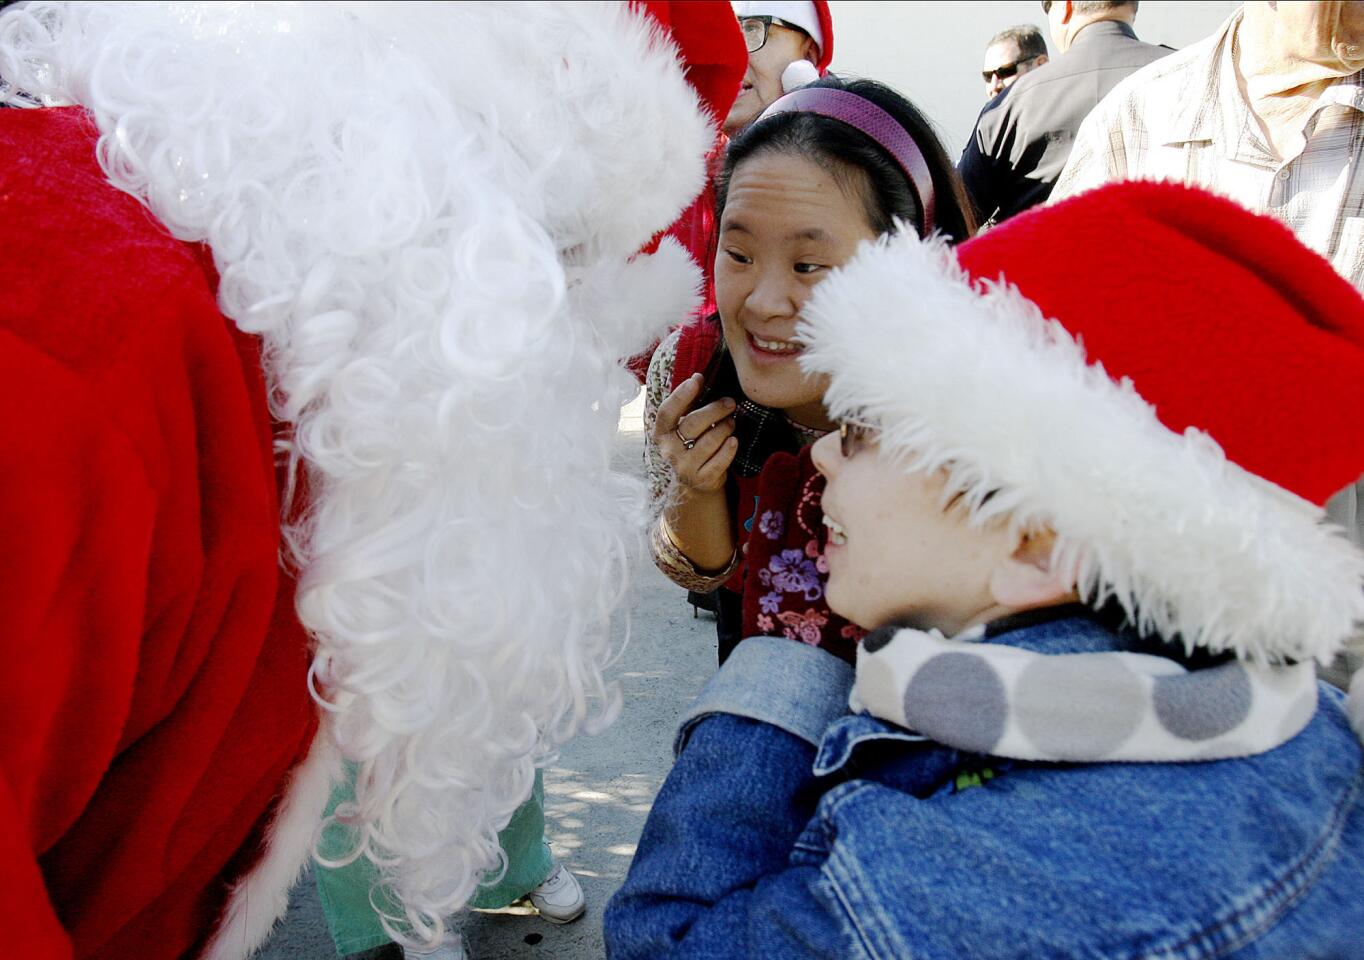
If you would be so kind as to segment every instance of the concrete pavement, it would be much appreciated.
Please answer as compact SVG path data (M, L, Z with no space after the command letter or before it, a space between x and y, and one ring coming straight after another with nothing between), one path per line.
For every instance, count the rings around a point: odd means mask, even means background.
M573 923L559 927L539 919L529 907L512 907L500 912L473 914L465 929L472 959L536 958L543 960L598 960L604 956L600 922L606 901L623 880L650 805L671 764L671 741L680 716L715 668L714 622L707 613L694 620L683 591L665 579L644 557L637 568L629 599L629 642L611 673L623 686L624 703L621 716L611 728L596 737L580 737L563 750L558 762L546 770L546 829L555 853L577 876L588 898L587 914ZM286 920L259 956L260 960L327 960L336 956L325 927L312 878L308 876L295 888ZM639 470L642 447L641 400L637 400L622 411L619 462ZM389 956L376 951L368 957Z

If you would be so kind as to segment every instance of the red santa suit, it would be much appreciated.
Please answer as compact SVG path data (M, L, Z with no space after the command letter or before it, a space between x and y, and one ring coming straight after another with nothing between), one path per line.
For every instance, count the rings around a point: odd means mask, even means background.
M373 420L437 409L466 425L454 442L492 449L469 409L539 407L545 434L571 442L561 476L504 452L505 468L558 491L594 528L628 519L596 464L615 424L601 415L610 378L590 375L652 334L638 305L659 300L654 326L681 317L691 275L660 258L627 258L695 195L710 134L704 108L722 116L737 86L742 48L726 4L645 9L536 7L513 22L492 7L403 11L395 42L380 12L301 5L284 12L69 4L42 14L11 8L0 22L0 57L26 92L79 107L0 111L0 391L8 418L0 462L0 656L0 806L6 954L28 958L245 958L269 934L316 835L340 747L368 771L358 824L378 824L361 853L386 860L411 918L433 921L458 908L496 860L486 841L529 783L535 757L575 733L587 711L568 701L569 679L600 685L605 604L535 650L516 651L516 635L556 636L518 623L489 638L485 613L461 606L433 632L430 604L460 593L488 599L481 585L440 575L405 580L404 623L376 626L365 590L392 571L357 568L378 554L345 550L366 537L393 535L414 567L430 556L442 524L390 520L385 504L429 496L434 517L505 549L477 566L491 575L544 553L544 545L462 498L482 490L481 464L441 449L442 438L414 429L365 435L402 441L392 472L366 461L322 464L328 435L307 424L349 425L334 407L359 406ZM553 409L487 364L427 334L454 331L494 353L493 330L561 330L582 340L570 358L547 333L526 342L519 363L555 361L588 400ZM372 345L403 324L425 352L421 376L391 376L397 396L330 392L333 357L358 370L411 372ZM483 282L504 262L493 236L535 256L516 265L533 290L489 283L471 315L460 282L432 292L443 268ZM362 683L382 672L438 678L420 723L390 719L405 690ZM452 646L484 642L544 668L524 690L478 679L502 667ZM444 39L423 48L429 22L489 60L473 76L448 68ZM281 532L281 511L298 509L307 544L289 544L308 562L296 593ZM662 187L637 203L600 201L649 166ZM456 148L481 188L460 206L446 177ZM361 62L410 91L401 104L361 101L374 90ZM295 82L301 57L337 73L326 95ZM654 136L653 153L678 157L665 172L646 148L636 157L603 137ZM527 43L525 16L544 26L543 44L573 46L562 62ZM586 575L613 544L579 544L571 562ZM325 704L343 723L322 727L309 688L310 661ZM559 129L506 107L531 95ZM452 716L471 686L485 692L478 716ZM473 734L501 721L516 743L483 744ZM639 82L605 86L624 50ZM459 769L430 770L450 742L465 748ZM535 79L485 89L492 69ZM260 133L271 125L297 137L291 149ZM378 504L362 531L346 510ZM537 178L504 176L508 163L525 162ZM276 441L292 444L294 470L284 471ZM296 485L311 490L307 504L281 502ZM300 420L275 424L270 402ZM562 626L573 604L544 612Z
M254 867L289 773L306 756L318 726L306 685L308 640L292 609L293 580L280 566L280 505L258 343L222 316L215 303L216 277L204 250L172 239L139 202L111 186L94 158L94 128L81 108L0 112L0 326L0 393L9 416L0 462L0 600L6 613L0 759L3 764L3 854L9 879L4 905L8 950L25 957L177 957L204 942L227 901L230 883Z

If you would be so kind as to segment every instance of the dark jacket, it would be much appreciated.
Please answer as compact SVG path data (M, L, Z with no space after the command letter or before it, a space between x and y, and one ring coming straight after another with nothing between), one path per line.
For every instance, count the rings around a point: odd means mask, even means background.
M1067 52L1021 77L984 108L960 161L959 170L981 218L999 221L1046 201L1068 158L1078 127L1087 114L1127 75L1171 52L1171 48L1142 43L1128 24L1109 20L1086 25Z

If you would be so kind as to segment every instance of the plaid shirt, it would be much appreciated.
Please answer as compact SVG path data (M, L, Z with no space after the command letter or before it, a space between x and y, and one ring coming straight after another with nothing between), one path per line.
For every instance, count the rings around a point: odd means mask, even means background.
M1364 290L1364 176L1357 164L1364 138L1364 86L1359 73L1337 80L1323 92L1304 126L1305 145L1299 154L1282 162L1275 157L1238 86L1233 56L1241 14L1239 9L1214 35L1165 58L1129 77L1086 118L1078 132L1075 147L1051 197L1052 202L1109 181L1134 178L1175 180L1211 189L1253 210L1270 213L1288 225L1305 245L1321 254L1358 289Z
M1364 175L1357 164L1364 141L1364 84L1359 73L1339 79L1323 91L1304 126L1304 144L1301 153L1282 162L1275 157L1239 88L1233 60L1242 13L1238 9L1215 34L1157 62L1126 79L1081 124L1074 149L1051 197L1052 202L1113 180L1137 178L1174 180L1211 189L1252 209L1279 217L1305 245L1326 257L1341 275L1364 293ZM1328 505L1328 514L1359 543L1364 543L1364 482L1341 491ZM1358 652L1346 662L1346 671L1362 666Z

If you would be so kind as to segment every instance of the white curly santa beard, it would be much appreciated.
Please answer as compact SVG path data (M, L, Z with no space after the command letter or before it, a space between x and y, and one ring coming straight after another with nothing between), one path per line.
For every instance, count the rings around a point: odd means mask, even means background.
M245 8L35 3L0 41L0 73L46 101L83 103L100 123L104 165L115 185L142 199L178 238L209 243L221 275L220 304L242 329L262 336L276 414L296 427L291 457L307 481L311 510L288 534L301 571L298 611L319 642L314 669L337 745L361 765L354 810L355 854L376 861L406 914L389 920L392 933L431 943L502 857L496 835L529 794L535 767L584 726L613 718L618 698L601 673L611 653L610 621L622 598L645 499L637 481L610 472L619 403L630 382L616 362L688 312L696 274L674 256L624 266L627 256L677 213L700 186L710 133L670 49L647 42L650 29L623 5L519 6L515 17L482 5L324 6ZM275 919L271 909L239 940L247 951ZM571 289L559 251L574 250Z

